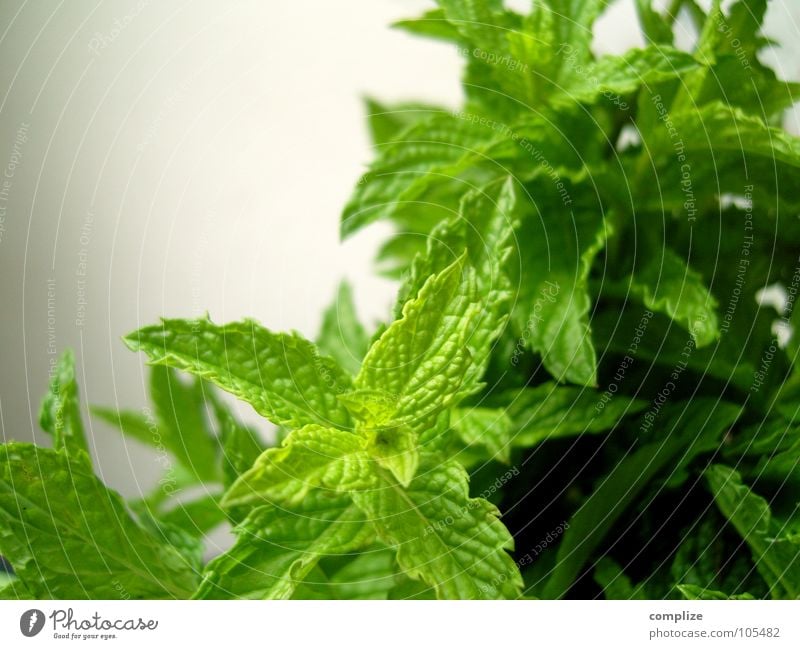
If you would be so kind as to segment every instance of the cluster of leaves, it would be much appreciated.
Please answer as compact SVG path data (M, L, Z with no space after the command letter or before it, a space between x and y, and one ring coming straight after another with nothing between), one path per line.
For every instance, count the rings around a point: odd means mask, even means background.
M397 231L378 254L383 271L402 280L393 320L370 336L356 318L349 290L343 286L316 342L267 330L251 320L219 326L208 320L164 320L124 339L151 362L152 414L94 408L94 414L163 453L167 471L154 495L127 503L94 476L81 421L72 358L64 357L42 408L41 425L53 438L52 450L15 442L0 446L0 553L14 569L0 597L387 598L649 597L722 598L800 598L800 515L795 494L800 481L800 379L795 338L784 345L775 335L776 320L789 329L800 276L798 256L800 141L781 129L782 114L794 104L798 86L781 80L757 58L769 41L760 34L767 0L738 0L725 12L716 0L706 13L692 0L673 1L668 14L635 0L647 46L620 55L596 56L591 49L594 24L608 2L535 0L528 16L509 10L501 0L439 0L438 7L397 27L454 44L466 58L463 107L456 111L424 104L368 105L376 158L343 212L343 237L379 220L391 220ZM277 427L280 445L265 450L258 435L234 417L216 388L240 398ZM203 538L224 520L235 525L236 543L205 563ZM675 15L680 11L698 27L691 52L674 46ZM760 290L782 283L788 299L778 312L756 301Z

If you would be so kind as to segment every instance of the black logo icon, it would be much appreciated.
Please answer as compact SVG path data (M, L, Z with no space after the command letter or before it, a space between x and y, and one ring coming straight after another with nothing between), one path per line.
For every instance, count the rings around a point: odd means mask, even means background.
M23 635L27 637L32 637L37 635L43 629L45 622L45 615L41 610L35 609L26 610L21 616L20 621L20 629Z

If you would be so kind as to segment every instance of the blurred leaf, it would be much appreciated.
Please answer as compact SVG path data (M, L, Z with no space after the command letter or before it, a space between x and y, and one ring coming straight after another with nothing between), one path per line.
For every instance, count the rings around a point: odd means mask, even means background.
M52 370L50 388L42 403L40 411L40 426L53 437L53 445L55 449L62 449L69 453L89 453L81 416L77 384L75 378L75 363L74 354L71 350L67 350Z
M93 474L85 455L72 457L60 452L20 443L0 445L0 553L10 561L25 588L38 599L116 599L128 594L132 599L185 598L195 589L196 574L179 552L152 536L131 517L118 494L106 488Z

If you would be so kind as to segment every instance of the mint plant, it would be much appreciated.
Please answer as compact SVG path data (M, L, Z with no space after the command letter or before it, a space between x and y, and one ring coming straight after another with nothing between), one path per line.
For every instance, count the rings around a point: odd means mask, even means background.
M52 438L52 449L13 441L0 446L0 553L13 569L0 582L0 596L22 598L549 598L572 597L725 599L800 598L800 515L797 510L800 390L794 305L800 279L797 175L800 141L780 126L799 89L763 64L765 0L736 0L726 12L716 0L707 13L691 0L676 0L664 14L645 0L635 1L646 46L620 55L594 55L591 30L608 3L534 0L529 15L515 13L498 0L439 0L437 8L396 27L453 44L465 58L463 105L456 110L419 103L367 104L376 157L342 212L344 238L382 219L396 229L377 255L380 270L399 281L399 296L391 319L371 333L357 320L350 287L343 283L314 343L296 333L275 333L250 320L220 326L209 320L165 320L124 337L125 343L150 361L150 406L143 412L93 407L91 414L155 449L165 475L152 493L126 502L94 475L70 353L64 354L43 404L40 425ZM278 444L267 448L258 432L238 421L221 392L243 401L277 428ZM208 559L207 534L227 521L237 536L232 546ZM674 45L678 11L697 28L697 40L688 51ZM785 298L776 310L758 298L763 290L781 286Z

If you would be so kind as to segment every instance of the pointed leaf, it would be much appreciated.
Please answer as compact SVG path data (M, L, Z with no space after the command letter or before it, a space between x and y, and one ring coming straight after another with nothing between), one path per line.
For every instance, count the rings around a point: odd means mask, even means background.
M523 224L525 236L518 245L521 262L520 274L514 283L520 288L514 317L520 332L520 340L542 356L544 365L556 380L591 386L596 385L596 354L592 340L588 317L592 302L588 292L588 279L594 257L604 246L611 227L598 215L553 208L536 215L530 214Z
M664 313L677 322L691 333L698 348L708 345L717 339L720 334L716 312L717 302L710 293L699 274L689 268L684 260L669 248L663 248L660 253L645 254L646 261L643 267L635 272L630 282L630 292L635 296L639 297L647 308Z
M336 360L343 369L354 375L358 373L363 358L367 351L369 343L369 337L366 331L359 321L353 301L352 290L348 283L342 282L339 287L336 300L324 313L321 330L317 338L317 344L321 351Z
M372 466L365 449L366 443L365 437L349 432L310 424L289 434L281 447L269 449L262 454L251 469L243 474L225 494L223 506L230 507L268 503L294 504L302 500L313 489L344 491L364 487L372 482Z
M464 268L463 260L458 260L438 275L433 276L427 281L418 294L404 305L402 317L393 323L370 348L356 381L357 389L378 389L392 396L396 404L392 419L414 425L426 421L451 403L458 393L471 360L467 345L477 316L475 297L474 274L469 268Z
M222 462L223 482L227 488L234 483L241 475L251 468L264 449L256 431L238 421L231 411L215 394L212 398L212 403L219 430L219 441L222 447Z
M560 385L551 382L534 387L498 395L497 399L508 403L506 411L512 422L508 441L516 447L530 448L546 440L585 434L595 434L613 429L624 417L636 414L648 405L644 402L619 394L612 397L594 390Z
M470 448L475 447L483 449L487 459L495 459L505 463L510 463L511 438L512 421L504 409L484 408L477 407L458 409L454 412L451 425L464 443Z
M448 599L483 599L514 598L519 596L522 581L517 568L507 551L513 549L513 539L498 518L499 513L494 506L482 499L469 499L467 474L457 462L426 461L408 488L403 488L387 474L373 490L354 493L354 501L368 516L380 538L388 545L396 548L399 566L412 578L419 579L434 588L438 597Z
M219 326L206 319L194 320L163 320L162 324L144 328L127 336L124 341L132 350L146 352L152 364L170 366L193 374L216 385L252 405L255 410L277 425L297 427L310 424L350 426L350 416L335 396L350 389L351 379L333 359L321 355L315 346L298 334L275 334L250 320Z
M427 11L418 18L403 19L395 22L392 26L417 36L426 37L453 43L459 43L463 41L463 37L459 31L452 23L448 21L443 10L438 8Z
M464 195L458 213L435 228L429 239L426 253L415 258L410 276L401 290L401 298L415 294L429 276L446 268L465 250L468 263L476 269L477 294L481 296L481 312L470 336L468 346L473 361L460 391L464 397L480 389L480 382L488 363L494 341L504 329L507 318L507 304L511 296L510 282L504 267L510 255L514 229L518 224L519 200L511 177L500 179Z

